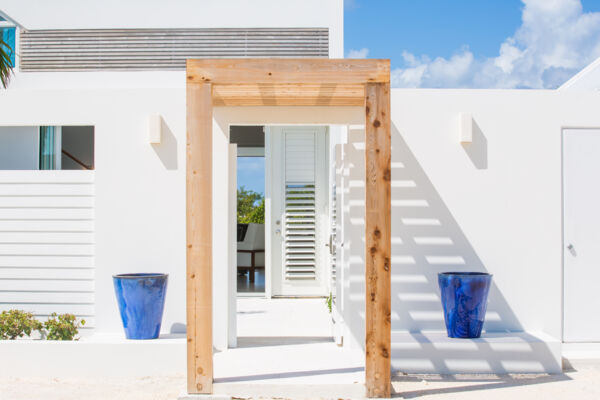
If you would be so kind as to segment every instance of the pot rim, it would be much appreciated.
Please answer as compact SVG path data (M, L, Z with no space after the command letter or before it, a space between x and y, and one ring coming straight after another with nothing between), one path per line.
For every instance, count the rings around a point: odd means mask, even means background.
M491 277L494 275L486 272L477 272L465 271L463 272L442 272L438 273L438 276L464 276L471 277L478 276L487 277L487 276Z
M140 279L155 278L168 277L168 274L164 273L125 273L123 274L118 274L111 276L115 279Z

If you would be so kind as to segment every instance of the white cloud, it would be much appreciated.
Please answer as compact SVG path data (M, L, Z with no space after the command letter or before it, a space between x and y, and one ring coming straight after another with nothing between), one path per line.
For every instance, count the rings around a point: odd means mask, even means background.
M426 56L418 56L405 52L402 56L406 67L392 70L392 85L398 87L480 87L503 88L555 88L600 56L600 12L590 13L583 13L581 0L522 0L524 4L522 15L522 23L515 33L500 45L498 56L489 58L476 58L466 46L447 59L440 57L433 59Z
M369 48L363 48L358 50L354 49L351 49L348 53L346 57L346 58L353 59L362 59L367 58L369 52Z

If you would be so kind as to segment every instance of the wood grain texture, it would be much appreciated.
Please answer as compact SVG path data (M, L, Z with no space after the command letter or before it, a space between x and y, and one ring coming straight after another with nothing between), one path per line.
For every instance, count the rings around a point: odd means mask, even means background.
M213 84L213 106L362 106L364 102L364 84L236 84Z
M186 254L187 282L187 381L188 393L197 393L208 394L212 393L213 376L212 329L212 113L211 84L188 84L187 89L186 199L186 224L187 250Z
M390 362L391 338L391 190L391 138L390 93L389 83L368 83L365 90L366 136L365 158L366 162L365 211L366 264L365 268L366 288L366 353L365 366L367 397L391 398L391 366Z
M264 83L307 84L363 84L367 82L380 82L389 83L390 77L390 60L366 59L355 60L351 59L321 59L317 58L291 59L251 59L191 59L187 61L187 82L196 83L208 82L220 84L260 84Z

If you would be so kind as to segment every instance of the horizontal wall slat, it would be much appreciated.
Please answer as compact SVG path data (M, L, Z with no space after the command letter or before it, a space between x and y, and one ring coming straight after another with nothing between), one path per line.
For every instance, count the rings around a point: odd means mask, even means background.
M23 302L40 303L93 303L94 299L94 295L92 292L88 293L66 292L47 292L49 293L41 292L0 292L0 302L5 303Z
M0 244L0 255L43 255L54 256L58 255L73 256L79 256L83 255L92 256L94 253L94 245L84 244L73 244L69 243L65 244L33 244L29 243L19 244Z
M64 170L0 170L0 183L14 183L18 184L37 183L49 184L56 183L76 184L77 183L94 183L94 172L90 171L72 170L74 171Z
M0 311L15 309L23 310L34 313L35 315L46 316L54 312L61 313L71 313L80 316L95 316L94 307L93 303L55 302L49 303L21 302L12 302L10 303L0 303Z
M162 69L171 70L185 70L187 59L193 58L290 57L329 57L329 34L327 28L236 28L224 29L210 28L208 29L117 29L95 30L48 30L20 31L20 65L22 71L67 71L108 69L113 70L127 69L150 70Z
M49 244L53 243L68 244L94 244L94 234L90 232L0 232L0 244L18 243L21 244Z
M0 279L0 302L4 301L2 299L3 293L8 291L13 292L21 291L44 292L81 292L90 293L94 291L94 282L87 280L43 280L23 279L9 278L7 279Z
M11 196L0 196L0 208L72 208L92 208L94 205L94 198L90 196L67 196L63 195L59 196L52 195L46 196L20 196L15 195Z
M95 271L92 267L84 268L32 268L20 267L16 268L8 267L0 267L0 279L15 279L15 277L24 280L37 280L42 281L57 280L61 281L68 280L86 280L93 281L95 276Z
M0 208L0 220L10 219L39 220L54 220L58 219L65 220L90 220L94 218L94 211L90 208L20 208L7 208Z
M94 267L94 258L91 256L54 256L32 255L0 255L0 267L36 267L41 268L45 267L54 268L85 268Z
M87 183L80 183L70 184L64 183L25 183L21 184L15 183L0 183L0 196L42 196L46 195L59 196L92 196L94 188L93 184Z
M89 220L0 220L0 232L22 232L26 231L51 232L92 232L94 228L93 221Z

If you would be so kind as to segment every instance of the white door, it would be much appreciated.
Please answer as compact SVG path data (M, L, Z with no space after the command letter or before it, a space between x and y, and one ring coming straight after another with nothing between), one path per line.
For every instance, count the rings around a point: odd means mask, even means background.
M564 214L564 342L587 342L600 341L600 298L596 291L600 278L600 129L565 129L563 133L563 166Z
M269 216L265 222L270 233L270 266L272 289L272 296L326 296L327 278L327 257L325 244L328 243L328 175L326 146L328 137L326 127L305 127L292 126L288 127L268 127L266 139L270 141L267 166L270 170L267 178L269 187L266 191L270 197L266 203Z

